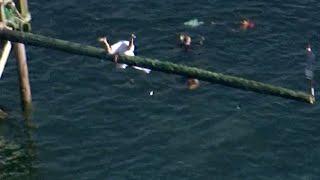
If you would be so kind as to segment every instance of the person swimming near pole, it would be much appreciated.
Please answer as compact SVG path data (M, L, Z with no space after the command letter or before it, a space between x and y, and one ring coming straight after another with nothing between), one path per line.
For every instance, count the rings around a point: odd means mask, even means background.
M255 27L255 23L253 21L249 20L242 20L240 25L241 29L246 30L247 29L251 29Z
M191 46L191 43L192 41L190 36L184 33L182 33L178 35L178 39L180 47L183 47L185 50L186 51L190 50Z
M308 45L306 49L307 52L306 52L307 57L305 71L306 78L308 81L308 85L310 88L309 87L310 93L314 98L315 94L314 89L314 84L313 80L314 74L313 72L315 63L315 54L313 53L310 45Z
M189 90L193 90L198 88L200 85L200 83L198 79L190 78L187 80L187 85Z
M178 39L180 47L183 47L186 52L189 51L191 47L191 43L192 41L190 36L184 33L181 33L178 35ZM200 83L198 79L190 78L188 78L187 83L188 89L191 90L197 89L200 85Z
M122 40L112 45L110 45L106 37L102 37L97 40L103 45L103 46L106 51L109 55L114 55L114 62L117 63L117 67L122 69L126 69L128 65L126 64L121 64L117 62L119 57L119 55L131 56L135 56L134 52L135 48L134 43L134 39L137 37L133 34L131 34L131 36L130 41L128 41ZM135 69L140 70L146 73L150 73L152 71L149 69L136 66L131 66Z

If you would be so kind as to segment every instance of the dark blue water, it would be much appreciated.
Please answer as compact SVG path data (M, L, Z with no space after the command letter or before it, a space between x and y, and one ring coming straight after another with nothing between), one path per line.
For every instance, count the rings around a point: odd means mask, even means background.
M24 126L20 106L16 67L12 56L0 82L1 90L0 105L9 112L10 117L0 124L0 179L111 179L115 180L134 179L232 179L260 180L267 179L315 180L320 179L320 116L320 105L312 105L285 99L248 92L202 82L201 87L194 91L188 91L183 78L154 71L149 75L130 69L123 71L117 69L108 61L90 58L34 47L27 47L34 108L32 120L39 128L31 129ZM33 32L90 45L99 46L96 41L97 37L106 35L112 43L122 39L128 39L131 33L135 33L137 37L136 42L138 55L185 64L304 91L307 89L304 73L306 43L311 43L316 54L319 55L320 2L313 0L234 1L228 0L169 1L127 0L109 1L105 0L85 1L70 0L66 1L29 1L33 19L32 24ZM196 41L202 36L206 38L202 46L194 46L191 52L187 53L176 47L176 35L180 32L188 32ZM245 31L239 30L239 22L246 17L256 23L256 28ZM195 18L206 23L196 28L188 28L182 23ZM316 84L319 83L319 63L315 69ZM154 96L149 96L149 91L154 91Z

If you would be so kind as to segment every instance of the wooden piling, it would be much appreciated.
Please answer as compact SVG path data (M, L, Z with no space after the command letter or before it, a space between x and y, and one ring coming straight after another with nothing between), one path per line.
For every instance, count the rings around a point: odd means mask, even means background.
M184 65L176 64L170 62L136 56L120 56L117 62L151 69L155 71L165 72L166 73L180 75L222 85L245 90L257 92L258 93L271 95L305 102L313 104L315 101L315 97L302 91L297 91L256 81L246 79L239 77L227 75L193 67L189 67ZM53 49L75 54L99 58L107 58L112 61L111 55L107 55L103 49L62 40L34 34L15 31L4 30L0 30L0 38L16 42L24 43L30 45Z
M25 114L27 116L29 115L32 108L32 103L31 90L29 80L29 76L27 62L25 47L25 45L21 43L13 43L13 47L17 63L19 79L20 83L20 90L22 107Z

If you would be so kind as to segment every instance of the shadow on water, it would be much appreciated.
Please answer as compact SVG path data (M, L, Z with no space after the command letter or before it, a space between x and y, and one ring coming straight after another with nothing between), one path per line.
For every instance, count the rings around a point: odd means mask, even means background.
M17 121L9 116L6 120L0 122L0 179L27 179L31 178L32 179L35 175L36 170L34 166L34 162L36 158L35 144L32 138L32 130L27 124L27 122L23 123Z

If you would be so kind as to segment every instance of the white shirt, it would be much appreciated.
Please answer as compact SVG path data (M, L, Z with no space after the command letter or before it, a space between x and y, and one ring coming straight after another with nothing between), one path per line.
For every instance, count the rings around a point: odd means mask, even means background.
M125 41L123 40L116 43L111 46L111 54L119 53L121 55L131 56L135 56L134 51L135 48L134 45L129 49L128 50L129 45L129 41ZM136 66L131 66L134 68L138 70L144 71L145 73L149 73L152 71L149 69ZM129 65L123 64L118 64L118 67L124 69Z
M134 51L134 45L129 49L128 50L129 45L129 41L125 41L124 40L120 41L116 43L111 46L112 51L111 54L119 53L120 55L135 56Z

